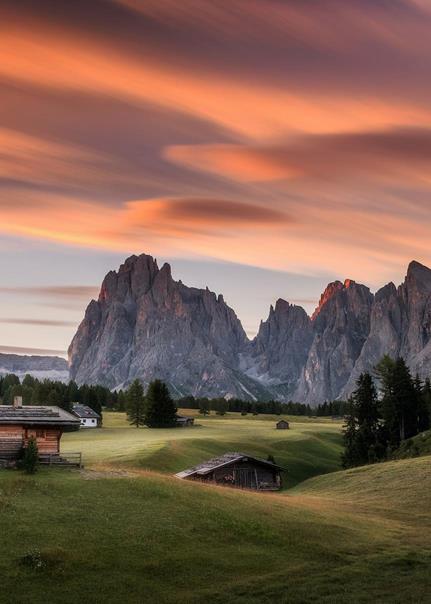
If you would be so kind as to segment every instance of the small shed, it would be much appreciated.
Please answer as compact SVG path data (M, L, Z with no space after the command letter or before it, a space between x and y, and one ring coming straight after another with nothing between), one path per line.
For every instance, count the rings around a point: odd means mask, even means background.
M176 423L177 427L189 427L194 425L194 417L176 415Z
M96 428L101 426L102 420L101 416L87 405L79 404L74 404L72 408L72 412L80 421L81 427L86 428Z
M280 489L282 485L281 473L284 469L272 462L242 453L238 452L229 452L218 457L211 459L192 468L183 471L176 474L179 479L197 480L203 482L240 488L264 491L275 491Z
M290 428L288 420L282 419L276 423L276 429L280 430L284 429L288 429Z
M13 463L19 459L22 449L26 447L31 438L36 439L40 458L56 456L60 455L60 440L63 432L79 430L80 424L79 420L71 414L56 406L23 406L20 397L16 397L14 405L0 405L0 463Z

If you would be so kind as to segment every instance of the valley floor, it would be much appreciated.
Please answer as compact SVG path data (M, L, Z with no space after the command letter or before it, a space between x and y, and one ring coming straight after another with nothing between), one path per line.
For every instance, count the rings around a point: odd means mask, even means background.
M195 430L208 430L209 439L187 435L187 429L177 429L175 438L149 431L111 425L104 437L82 432L68 437L66 446L86 445L90 455L92 438L95 445L92 461L84 471L44 469L32 477L13 471L0 472L0 574L2 578L1 603L146 603L318 603L409 603L430 602L431 580L431 457L402 460L343 472L339 471L303 480L325 464L327 473L336 468L336 454L340 445L339 426L312 423L295 426L272 439L272 419L209 419ZM175 454L178 450L181 465L213 450L221 438L221 446L237 444L262 454L271 449L277 460L284 457L297 485L279 494L260 494L181 481L169 475L176 468ZM115 430L130 431L130 441L123 435L123 448L111 450L108 461L103 459L113 444ZM294 466L301 447L308 462L296 470ZM220 422L225 422L225 438L217 437ZM253 430L261 431L262 438L253 438ZM161 468L155 468L158 450Z

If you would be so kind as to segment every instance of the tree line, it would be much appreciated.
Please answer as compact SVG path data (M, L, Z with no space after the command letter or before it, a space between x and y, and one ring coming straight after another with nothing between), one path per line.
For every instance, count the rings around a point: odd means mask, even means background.
M347 468L389 459L402 442L431 427L431 382L429 378L423 381L417 375L413 378L408 367L403 358L393 359L386 355L376 366L373 374L368 372L361 374L349 402L350 408L344 432L344 441L343 466ZM380 385L378 390L375 381Z
M22 396L24 405L57 405L70 412L73 403L85 404L100 414L103 408L114 411L125 412L127 407L127 390L112 391L108 388L100 385L83 385L79 386L73 381L65 383L48 379L40 380L27 374L21 382L17 375L9 374L0 378L0 398L3 404L12 404L15 396ZM349 405L346 401L333 401L325 402L312 409L309 405L292 401L282 402L273 400L253 402L237 398L227 399L220 397L216 398L196 397L189 395L176 400L178 408L198 409L204 416L212 412L221 415L230 412L234 412L246 414L264 414L304 416L329 416L342 417L348 413Z
M19 377L14 374L9 374L0 378L0 397L2 404L11 405L15 396L21 396L25 405L41 405L58 406L67 411L71 410L73 403L80 403L88 406L101 415L102 407L110 408L117 404L118 395L107 388L99 385L83 385L79 386L73 381L65 383L48 379L40 380L28 374L20 381Z
M272 400L266 401L257 401L253 402L237 398L226 399L221 397L213 398L186 396L177 400L178 407L192 409L198 409L202 415L207 415L212 411L219 415L223 415L228 412L233 412L245 414L264 414L304 416L326 416L341 417L347 414L350 405L345 401L331 401L320 404L315 408L310 407L310 405L291 401L285 402Z

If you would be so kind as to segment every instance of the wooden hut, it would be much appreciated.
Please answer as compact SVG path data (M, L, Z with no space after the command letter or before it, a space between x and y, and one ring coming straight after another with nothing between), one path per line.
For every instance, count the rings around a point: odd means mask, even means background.
M176 474L178 478L219 484L227 486L264 491L272 491L279 490L282 484L281 477L282 468L275 463L238 452L229 452L221 456L209 460L194 467Z
M15 463L19 458L23 449L27 446L29 439L36 438L39 454L41 460L51 460L60 455L60 442L61 436L64 431L78 430L80 426L80 420L57 406L21 406L20 396L15 398L14 405L0 405L0 465Z
M280 430L285 429L289 429L289 423L287 420L281 419L276 424L276 429Z
M176 423L177 427L190 427L194 425L194 418L189 416L184 416L176 415Z

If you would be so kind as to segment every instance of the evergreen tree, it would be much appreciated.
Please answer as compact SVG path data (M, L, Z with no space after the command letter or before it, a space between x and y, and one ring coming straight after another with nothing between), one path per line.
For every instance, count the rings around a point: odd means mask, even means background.
M120 390L118 393L117 400L117 410L122 412L126 410L127 403L126 399L126 395L124 391Z
M431 425L431 382L429 378L427 378L423 386L422 391L419 398L418 411L418 428L419 432L421 432L430 429Z
M130 424L138 428L146 423L145 420L145 401L143 388L141 383L137 378L127 390L125 394L125 406Z
M418 433L418 394L413 380L409 370L403 358L399 357L396 362L394 373L394 387L397 413L399 424L399 436L401 441L411 437Z
M373 382L372 376L368 373L361 374L357 382L357 388L351 398L351 410L344 433L344 439L345 451L343 457L343 463L344 467L351 467L356 465L360 465L372 462L376 460L377 456L381 454L381 448L379 440L379 421L377 392Z
M199 402L199 413L203 415L209 415L210 413L210 403L208 399L204 398L201 398Z
M352 412L347 417L346 424L344 425L343 438L344 450L342 456L342 467L347 468L354 467L360 464L360 456L358 452L357 441L357 420L352 409Z
M155 379L149 386L146 395L146 404L145 423L148 427L153 428L173 427L176 426L176 418L177 408L175 403L171 397L167 385L160 380Z
M381 397L380 404L380 411L383 421L386 437L386 444L391 450L399 445L399 421L395 388L395 372L396 362L386 354L375 367L376 374L380 384Z

